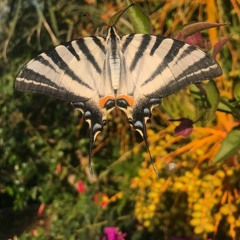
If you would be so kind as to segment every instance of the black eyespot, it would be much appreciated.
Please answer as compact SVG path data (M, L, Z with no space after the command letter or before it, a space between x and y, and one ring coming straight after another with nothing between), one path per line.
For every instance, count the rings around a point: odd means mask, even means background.
M125 101L127 100L121 99L117 99L117 103L118 107L127 109L128 105L129 104Z
M105 105L105 107L108 111L109 110L115 107L115 101L113 100L108 100Z

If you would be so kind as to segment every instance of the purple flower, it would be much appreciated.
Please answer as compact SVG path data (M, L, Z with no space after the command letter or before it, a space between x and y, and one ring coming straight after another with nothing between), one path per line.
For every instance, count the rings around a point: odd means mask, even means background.
M169 240L198 240L195 238L189 238L175 237L171 237L171 239ZM210 240L214 240L211 238L207 239Z
M182 119L178 119L178 121L181 121L179 125L174 129L175 135L180 136L186 137L190 135L192 133L193 127L193 121L187 118L180 118Z
M204 48L205 46L205 42L201 34L202 33L197 32L189 36L185 39L185 42L191 45L197 46L201 48Z
M126 235L126 233L123 233L119 231L117 227L109 226L110 227L105 227L104 230L104 235L106 235L102 237L102 240L124 240Z

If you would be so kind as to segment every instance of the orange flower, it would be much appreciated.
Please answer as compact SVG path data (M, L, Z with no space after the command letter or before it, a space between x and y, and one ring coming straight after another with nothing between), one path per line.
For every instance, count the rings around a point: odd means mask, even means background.
M42 215L44 211L45 207L45 204L43 203L42 202L38 209L37 213L38 215Z
M99 203L101 207L106 207L108 205L109 201L109 196L108 198L107 194L103 193L96 193L94 196L94 202L97 206ZM100 199L99 197L100 194Z
M56 167L56 173L59 174L60 174L62 170L62 166L61 163L58 163Z

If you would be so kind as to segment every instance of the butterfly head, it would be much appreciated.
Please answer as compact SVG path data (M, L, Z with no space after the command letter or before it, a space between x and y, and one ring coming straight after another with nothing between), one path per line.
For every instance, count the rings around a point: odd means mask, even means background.
M120 38L115 27L114 26L110 26L108 29L107 38L106 36L106 41L107 43L116 41L120 41Z

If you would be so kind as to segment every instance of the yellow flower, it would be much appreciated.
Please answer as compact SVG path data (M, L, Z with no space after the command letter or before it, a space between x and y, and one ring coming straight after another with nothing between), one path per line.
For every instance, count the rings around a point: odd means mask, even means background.
M209 233L214 231L214 225L211 223L207 223L207 225L206 223L204 227L206 232Z
M190 224L193 226L199 226L201 222L201 219L199 218L194 218L190 220Z
M148 220L145 220L143 223L144 228L145 227L149 227L151 224L152 223Z
M197 234L201 234L204 230L201 226L196 226L194 229L194 233Z

